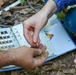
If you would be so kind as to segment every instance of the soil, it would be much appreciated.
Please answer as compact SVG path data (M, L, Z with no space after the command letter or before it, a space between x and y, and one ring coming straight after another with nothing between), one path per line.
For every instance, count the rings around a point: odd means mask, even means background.
M74 64L73 61L75 57L76 53L75 49L74 51L72 51L63 55L52 60L45 63L41 66L34 69L30 71L27 71L23 69L22 70L18 70L14 71L4 72L0 73L0 75L76 75L76 69ZM32 0L30 1L32 5L35 9L32 9L27 2L26 0L24 4L24 5L19 4L19 5L15 7L10 9L8 12L4 11L3 11L1 16L0 17L0 27L7 27L12 26L16 24L18 24L23 21L27 19L31 16L38 12L43 6L44 5L41 1L37 0L37 1ZM74 41L75 42L76 42L75 35L74 35L69 32L70 35ZM9 4L10 3L7 3L7 7ZM5 7L5 3L4 5L1 5ZM13 3L15 0L12 0ZM3 8L4 7L0 8L3 9Z

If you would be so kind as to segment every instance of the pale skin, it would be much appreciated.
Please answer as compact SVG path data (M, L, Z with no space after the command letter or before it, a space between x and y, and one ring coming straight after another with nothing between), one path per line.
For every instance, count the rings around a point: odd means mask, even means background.
M45 26L49 18L50 17L56 12L58 8L57 7L56 3L52 0L48 0L48 1L42 9L37 13L28 19L23 22L23 27L24 25L23 29L24 27L24 35L27 41L30 45L34 47L38 47L40 43L39 34L40 30ZM33 40L30 40L30 38L32 35ZM75 65L76 63L76 58L74 61Z
M39 33L42 28L44 27L47 22L49 17L54 14L57 10L57 7L54 1L53 0L49 0L45 6L36 14L31 17L23 22L23 27L24 25L23 29L24 27L24 35L26 39L31 46L38 46L40 41L39 37ZM29 37L33 36L33 40L29 40L32 39ZM51 13L50 14L50 12L51 12Z
M24 69L29 70L33 69L34 68L42 65L44 62L48 55L48 52L45 51L46 50L46 47L41 44L40 44L39 48L30 48L25 46L24 47L19 47L19 48L13 48L6 51L2 51L0 50L0 68L2 68L3 66L7 66L7 65L15 65L24 68ZM42 55L41 54L42 54ZM41 55L41 56L40 55Z

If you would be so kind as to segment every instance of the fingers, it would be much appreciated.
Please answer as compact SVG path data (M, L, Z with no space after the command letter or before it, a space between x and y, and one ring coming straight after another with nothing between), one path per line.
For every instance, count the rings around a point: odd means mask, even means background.
M36 43L39 39L38 40L40 29L35 27L35 29L33 37L33 41Z
M35 28L33 36L33 41L34 47L39 47L40 42L39 33L41 31Z
M48 56L48 52L44 51L46 50L46 47L41 44L40 44L39 48L41 48L39 50L35 50L34 53L35 58L33 58L34 63L33 61L34 67L41 66L44 62L45 60ZM40 56L38 55L43 54Z
M40 43L40 39L39 36L36 44L36 47L39 47Z
M45 52L46 48L46 47L41 44L40 43L39 49L34 49L33 57L34 56L38 56L44 52Z
M31 33L29 31L25 31L25 37L27 41L30 45L32 45L32 41L31 38L32 40Z
M23 30L24 36L29 44L33 47L38 47L40 43L39 35L40 29L38 27L32 26L35 24L31 25L27 22L25 20L23 23Z
M28 43L32 46L32 38L31 35L33 34L30 30L29 31L27 27L23 27L24 29L23 30L24 36Z
M38 57L33 59L34 61L34 67L41 66L44 62L48 56L48 52L46 52L40 57Z
M43 46L41 43L39 46L39 48L40 50Z

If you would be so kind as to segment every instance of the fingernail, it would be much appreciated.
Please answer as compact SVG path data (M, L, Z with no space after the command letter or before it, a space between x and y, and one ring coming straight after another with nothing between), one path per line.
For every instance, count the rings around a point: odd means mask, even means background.
M48 56L48 52L46 52L43 54L45 55L43 56L47 58Z
M46 52L49 56L49 52L47 51Z
M36 45L37 45L38 48L39 44L38 41Z
M36 43L36 39L34 39L35 44Z
M40 49L38 49L40 55L42 52L42 50Z

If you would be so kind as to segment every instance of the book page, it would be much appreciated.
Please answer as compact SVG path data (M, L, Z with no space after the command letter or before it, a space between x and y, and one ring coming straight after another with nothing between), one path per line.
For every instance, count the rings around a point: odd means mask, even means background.
M54 36L52 34L48 35L50 34L45 34L44 30L42 30L39 35L41 42L41 43L47 47L47 50L45 50L49 52L49 56L54 55L55 54L54 49L50 40L50 43L49 40ZM21 47L22 46L24 45L25 46L31 47L30 46L27 42L23 35L23 25L21 24L14 26L12 29ZM48 38L50 35L50 39ZM47 35L47 36L46 37L46 35Z
M39 35L41 42L41 43L47 47L47 51L49 52L49 56L54 55L54 54L57 55L61 55L67 52L74 50L76 47L74 43L64 28L61 23L58 19L57 16L54 15L53 17L49 19L47 24L41 31ZM21 47L22 46L24 45L25 46L31 47L30 46L27 42L23 35L23 25L21 24L14 26L12 29Z
M44 30L46 34L50 34L54 35L53 36L52 40L51 38L49 42L51 41L52 44L56 53L58 56L70 51L74 50L75 48L76 50L76 45L75 44L66 30L65 31L64 24L62 24L59 20L55 14L54 16L49 19L47 25L42 29ZM48 35L48 36L49 36L50 35Z
M21 24L17 24L19 25L14 26L11 28L13 32L14 33L17 40L20 46L26 46L30 47L30 46L25 39L23 33L23 25Z
M2 50L6 50L10 48L15 48L19 47L19 45L15 37L10 28L0 28L0 49Z

